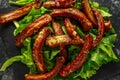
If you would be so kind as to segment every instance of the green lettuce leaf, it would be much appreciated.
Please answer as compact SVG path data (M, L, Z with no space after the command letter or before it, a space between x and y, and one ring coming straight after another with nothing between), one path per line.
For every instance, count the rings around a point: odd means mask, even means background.
M32 53L32 47L31 49L32 45L31 47L32 38L30 37L26 39L25 40L23 43L23 45L21 49L21 53L23 57L23 59L21 59L21 62L25 64L26 64L30 71L28 72L31 73L37 73L35 64L33 60Z
M53 70L53 68L55 65L55 61L56 57L59 53L59 49L50 48L46 46L45 46L43 50L44 58L46 65L46 66L49 72L52 68ZM77 55L80 51L81 47L72 45L68 46L67 47L68 55L67 62L71 62ZM60 77L59 75L55 76L52 80L77 80L81 79L78 77L74 77L76 76L76 72L75 72L71 74L67 77L65 78ZM80 73L80 70L79 71Z
M83 9L82 8L81 4L82 0L78 0L78 1L74 3L74 7L79 9Z
M90 1L90 3L91 7L96 9L101 12L102 16L105 18L111 17L113 15L109 13L109 9L106 7L101 7L99 4L99 3L92 1Z
M0 67L0 71L5 71L7 68L8 67L12 64L17 61L19 61L24 57L22 56L16 56L12 57L5 61L1 68Z
M13 0L9 0L9 4L13 5L22 6L30 3L34 1L35 0L15 0L17 1Z
M112 29L109 33L110 33L108 37L108 34L104 37L96 49L90 51L90 55L86 62L85 63L82 67L82 68L72 73L68 76L65 78L60 77L59 75L55 76L52 80L78 80L81 78L79 77L86 79L87 79L94 75L95 73L96 75L97 70L103 65L108 63L112 61L117 61L119 60L115 54L113 50L114 45L116 38L117 35L116 35ZM77 46L69 45L71 46L67 46L68 56L67 61L68 63L72 61L77 55L80 51L81 49L81 47ZM97 33L96 30L95 30L90 31L94 34L93 35ZM114 33L114 34L111 35L111 33ZM55 63L51 61L53 64Z
M89 2L92 8L94 8L101 12L101 13L104 18L107 18L112 16L113 15L109 13L109 9L106 7L102 7L99 5L100 4L91 0L89 0ZM74 7L79 9L83 9L82 8L81 4L82 0L78 0L75 4L74 2Z
M90 56L84 65L83 65L81 70L79 74L77 75L85 79L87 79L91 77L92 75L96 74L96 72L102 65L112 61L118 61L119 60L115 54L113 50L115 39L116 41L116 36L118 35L114 34L103 38L99 45L98 45L96 49L95 49L90 52Z
M81 48L80 46L70 45L71 46L67 46L68 56L68 60L66 61L71 62L74 58L75 60L75 58L78 54L80 52Z
M53 78L53 80L79 80L80 78L81 77L85 79L87 79L91 77L92 75L96 74L96 72L102 65L112 61L117 61L119 60L115 54L113 50L115 40L117 35L115 33L113 29L112 30L106 33L105 32L105 36L100 43L96 49L90 51L90 56L82 67L82 68L70 74L68 77L64 78L63 78L58 75ZM15 56L7 60L3 65L0 70L1 71L3 71L13 63L13 62L20 61L25 64L26 64L29 69L30 69L30 73L36 73L36 67L33 61L32 54L32 50L31 48L33 44L30 43L33 43L32 40L36 39L32 37L30 38L28 38L25 40L21 49L21 55ZM52 11L47 9L46 9L43 7L39 8L41 9L35 9L33 8L28 15L25 16L22 20L18 21L14 21L16 28L14 32L15 37L18 33L19 33L24 29L36 19L42 15L46 13L50 13ZM55 59L56 57L59 53L60 52L59 49L53 49L46 46L45 46L42 52L43 52L44 58L45 63L48 70L49 71L54 67L55 63ZM81 48L82 47L70 45L68 47L67 45L68 56L67 61L68 63L72 61L77 55L80 52ZM100 7L98 3L96 2L90 2L91 7L94 8L95 8L101 12L104 18L112 16L109 12L109 10L108 9L104 7ZM21 6L29 3L30 1L32 2L33 0L18 0L14 3L16 4L14 5L19 5ZM80 9L82 8L81 5L82 0L77 1L74 5L76 8ZM77 28L76 30L80 35L81 33L83 38L85 35L80 28ZM97 30L91 30L91 32L90 33L95 37L93 38L97 37L94 35L97 34ZM62 28L65 34L67 34L67 33L63 25L62 24ZM53 32L52 28L50 23L48 26L51 30ZM48 0L42 0L44 2ZM18 1L21 1L20 4L17 4L20 2ZM29 2L27 3L26 1L27 1ZM11 1L13 0L9 0Z
M14 29L14 34L15 36L19 33L24 29L36 19L43 15L43 14L48 13L51 11L43 7L42 7L39 9L32 8L32 9L29 13L28 15L27 15L21 20L17 22L18 21L14 21L14 23L16 27L15 31Z
M17 61L19 61L27 65L27 66L30 70L29 73L36 73L36 67L33 61L32 55L32 51L31 46L32 48L31 42L31 38L27 38L27 40L26 38L21 49L21 55L16 56L9 58L11 59L6 60L4 64L2 66L0 70L1 71L5 71L7 67L8 67L12 64ZM19 33L30 24L37 18L44 14L48 12L50 12L50 10L48 10L43 7L39 8L41 9L35 9L33 8L27 16L26 16L21 20L17 22L18 21L14 21L14 23L16 27L15 31L14 29L14 34L15 36ZM52 56L49 58L52 59L56 54L57 56L57 52L58 51L54 52Z
M44 56L44 60L47 68L49 71L54 67L55 63L55 59L58 54L59 54L60 50L57 48L51 48L47 46L44 46L43 51L42 52Z
M86 33L82 33L84 32L79 28L81 27L77 27L76 30L79 35L83 38L84 38L85 34Z
M21 55L15 56L10 58L6 60L0 69L0 71L5 71L7 67L8 67L15 62L21 61L23 63L28 67L30 71L28 72L31 73L36 73L36 67L33 61L32 55L31 42L31 38L26 38L28 39L25 39L23 46L21 49Z

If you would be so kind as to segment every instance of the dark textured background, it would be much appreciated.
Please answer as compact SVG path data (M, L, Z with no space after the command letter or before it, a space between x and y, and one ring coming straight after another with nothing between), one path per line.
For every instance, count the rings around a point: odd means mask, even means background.
M0 65L7 59L10 57L14 56L15 55L19 55L20 53L19 49L15 46L14 41L13 31L15 27L14 27L12 23L8 23L8 24L1 26L0 27ZM115 49L114 49L117 55L120 57L120 0L93 0L98 2L103 6L107 6L110 10L110 12L114 15L111 18L112 23L115 29L117 34L118 34L117 40L115 45ZM114 63L116 62L113 62L109 63L101 67L99 71L98 71L96 75L95 75L89 80L120 80L120 62ZM11 66L4 72L0 72L0 80L24 80L24 74L27 73L28 73L28 71L27 67L23 64L19 62L17 64L17 62L15 63ZM10 6L8 3L8 0L0 0L0 14L3 13L5 13L13 10L17 7L14 6Z

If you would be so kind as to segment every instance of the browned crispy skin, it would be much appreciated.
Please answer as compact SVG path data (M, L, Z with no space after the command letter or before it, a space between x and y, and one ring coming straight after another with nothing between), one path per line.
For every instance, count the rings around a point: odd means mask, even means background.
M95 10L93 10L97 20L98 24L98 34L94 42L93 43L93 48L94 48L98 45L102 38L104 34L104 20L100 12L99 11L94 9Z
M60 21L52 21L52 27L54 31L54 33L56 36L63 35L62 27L61 26L59 22Z
M92 24L87 18L84 13L79 10L75 8L68 8L66 9L54 9L51 13L50 15L53 17L59 17L57 16L64 17L69 17L74 19L78 21L82 26L85 31L87 31L91 29L92 29Z
M43 5L44 7L49 9L52 8L68 8L73 6L73 0L51 0L53 1L48 1L43 3Z
M88 35L85 36L84 43L82 48L80 52L77 56L71 63L66 66L65 66L61 69L59 73L60 73L60 76L65 77L69 75L71 73L75 71L80 68L81 68L82 64L83 65L87 58L87 56L89 52L92 47L93 40L92 36L88 34Z
M62 67L64 63L67 56L67 52L65 48L66 47L62 45L61 44L60 49L59 57L56 58L56 64L52 71L51 71L47 73L38 75L26 74L25 76L26 80L50 80L55 76L56 76ZM62 29L59 23L59 22L54 21L53 20L52 25L55 35L62 35L63 34Z
M21 47L24 40L24 39L33 35L35 31L39 30L49 23L50 22L52 21L52 17L50 15L46 14L44 15L43 15L39 18L37 19L31 24L24 29L21 33L16 36L15 37L15 42L16 46Z
M83 41L78 33L75 31L76 27L76 26L72 24L68 18L65 18L64 22L65 26L66 29L68 33L72 38L73 39L72 42L73 43L77 45L78 43L81 44L79 43L83 44Z
M53 29L56 36L63 35L63 33L62 28L59 22L57 21L53 21L52 24ZM60 51L59 56L62 56L63 57L65 61L63 62L65 62L67 57L67 53L66 48L64 44L63 44L61 45L60 46Z
M42 2L40 1L38 2L33 2L29 4L15 10L5 14L1 14L0 17L0 25L7 23L20 18L29 13L30 11L33 7L36 8L40 8L42 4Z
M74 45L82 46L84 42L78 34L73 40L72 38L71 44Z
M48 47L54 47L52 48L57 47L61 45L72 45L70 44L75 45L82 45L83 43L83 41L79 39L81 38L78 36L74 39L72 39L69 35L65 34L67 35L62 35L58 36L48 37L46 40L46 45L50 46Z
M45 28L42 29L38 34L35 40L33 48L33 57L36 65L39 71L43 73L47 72L46 66L45 66L42 52L42 48L47 37L50 33L50 30L49 29L45 27Z
M35 74L26 74L25 76L26 80L50 80L55 76L57 75L61 68L64 62L64 58L62 57L56 57L56 64L54 68L49 72L44 74L37 74L39 75Z
M73 38L75 38L77 36L77 32L74 30L76 30L76 26L72 24L68 18L65 18L64 23L66 29L69 35Z
M69 36L70 35L62 35L58 36L48 37L46 40L46 45L50 46L51 47L57 47L64 44L65 45L69 45L70 44L72 40Z
M108 31L112 29L112 25L110 20L104 20L105 26L105 31Z
M84 12L86 15L94 25L96 27L98 27L97 20L94 15L91 7L90 8L89 0L83 0L82 3L82 8ZM112 27L109 19L108 21L106 21L104 22L105 26L105 31L107 31L111 29Z
M88 17L95 26L97 26L97 22L96 18L95 18L91 8L89 2L89 0L83 0L82 3L82 8L87 17Z

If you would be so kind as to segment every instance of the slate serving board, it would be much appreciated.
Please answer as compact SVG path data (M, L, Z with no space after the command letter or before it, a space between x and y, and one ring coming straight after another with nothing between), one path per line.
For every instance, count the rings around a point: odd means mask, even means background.
M9 58L13 56L18 55L20 54L20 50L15 46L14 40L13 31L15 28L13 24L14 23L10 23L6 24L2 26L0 26L0 67L4 61ZM109 8L111 13L114 15L110 18L115 29L117 34L118 34L116 44L115 42L115 46L114 50L120 59L120 0L93 0L98 2L101 4L99 5L105 6ZM97 74L90 78L90 80L120 80L120 62L114 63L116 62L113 62L109 63L105 65L104 65L99 69L101 70L98 70ZM24 80L24 74L27 73L28 73L28 71L27 67L23 64L19 62L17 62L15 63L8 68L5 72L0 72L0 80ZM5 13L13 10L17 7L9 5L8 0L0 0L0 14L3 13Z

